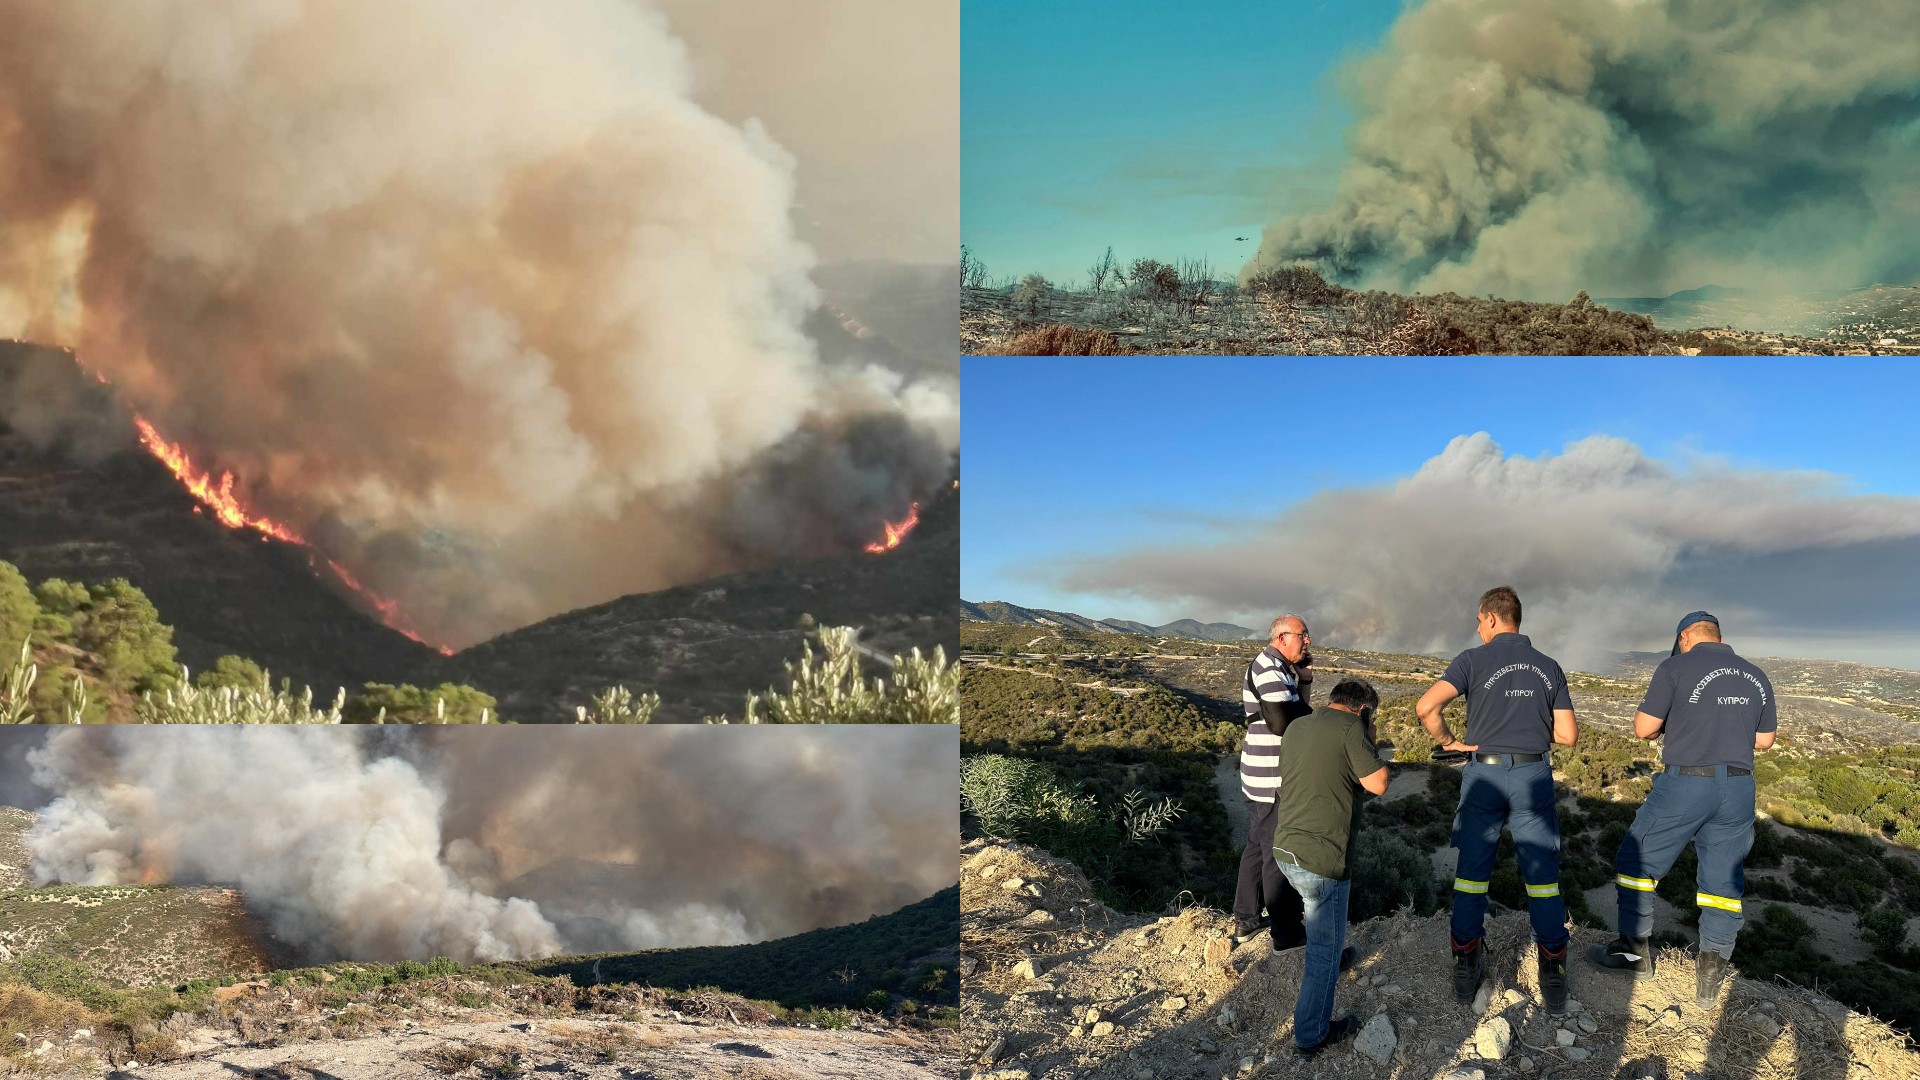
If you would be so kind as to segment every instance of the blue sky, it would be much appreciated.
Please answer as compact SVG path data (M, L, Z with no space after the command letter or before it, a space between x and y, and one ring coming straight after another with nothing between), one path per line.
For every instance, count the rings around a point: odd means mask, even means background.
M1456 437L1486 430L1508 455L1536 457L1593 434L1622 437L1662 464L1685 472L1707 461L1753 474L1814 469L1843 476L1849 493L1920 498L1920 430L1888 420L1890 403L1920 401L1920 367L1909 360L1765 358L1632 359L1210 358L1075 360L968 358L963 361L964 522L961 596L1154 622L1182 617L1223 618L1229 613L1063 586L1058 567L1167 546L1204 550L1237 527L1277 517L1316 491L1380 486L1410 475ZM1862 648L1837 658L1920 667L1920 652L1906 662L1902 653ZM1837 646L1807 646L1798 655L1833 655ZM1920 637L1917 611L1908 638Z
M995 277L1038 272L1060 281L1084 278L1086 268L1111 243L1118 257L1207 258L1226 277L1257 250L1260 226L1291 208L1322 203L1331 188L1341 135L1350 116L1337 91L1338 61L1376 45L1400 10L1397 0L1184 3L1071 0L962 0L962 239Z

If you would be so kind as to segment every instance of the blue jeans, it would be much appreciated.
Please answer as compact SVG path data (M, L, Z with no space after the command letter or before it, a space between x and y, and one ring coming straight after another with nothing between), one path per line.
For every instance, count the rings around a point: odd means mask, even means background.
M1730 957L1743 922L1744 859L1753 844L1755 789L1753 776L1728 776L1724 767L1718 767L1713 777L1664 772L1656 776L1650 794L1641 807L1616 856L1620 933L1634 938L1651 936L1654 886L1664 876L1689 841L1694 843L1697 859L1697 897L1701 949Z
M1303 901L1303 919L1307 939L1302 976L1294 1014L1294 1037L1298 1047L1312 1047L1325 1039L1330 1028L1341 955L1345 947L1350 881L1326 878L1282 860L1279 866Z
M1566 910L1558 886L1558 854L1560 843L1553 775L1549 761L1515 764L1509 760L1498 765L1471 761L1465 768L1452 838L1459 853L1451 915L1452 934L1462 943L1483 936L1489 882L1495 864L1498 839L1503 825L1511 831L1527 894L1534 938L1538 944L1554 950L1567 943Z

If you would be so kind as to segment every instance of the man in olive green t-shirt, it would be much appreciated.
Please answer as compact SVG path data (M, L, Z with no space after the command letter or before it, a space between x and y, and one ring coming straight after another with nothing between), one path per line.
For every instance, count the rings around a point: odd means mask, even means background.
M1364 680L1347 679L1332 689L1327 706L1292 721L1281 746L1279 794L1275 816L1274 857L1303 900L1307 940L1303 972L1294 1015L1294 1039L1299 1052L1310 1057L1355 1033L1359 1025L1352 1014L1333 1022L1334 993L1345 939L1350 881L1349 853L1360 823L1362 789L1377 796L1385 792L1390 774L1379 758L1371 733L1372 715L1378 704L1378 693Z

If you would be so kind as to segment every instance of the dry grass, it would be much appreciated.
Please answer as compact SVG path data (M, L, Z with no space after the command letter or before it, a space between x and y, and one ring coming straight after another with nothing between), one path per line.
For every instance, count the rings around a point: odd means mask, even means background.
M1054 324L1023 330L993 350L996 355L1035 356L1103 356L1124 355L1132 352L1112 333L1103 329Z

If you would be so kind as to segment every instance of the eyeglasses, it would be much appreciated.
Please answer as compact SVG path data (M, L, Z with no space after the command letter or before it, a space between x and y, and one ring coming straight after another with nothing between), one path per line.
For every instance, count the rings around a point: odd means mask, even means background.
M1278 636L1283 638L1289 636L1297 636L1306 639L1310 639L1310 632L1300 632L1282 631Z

